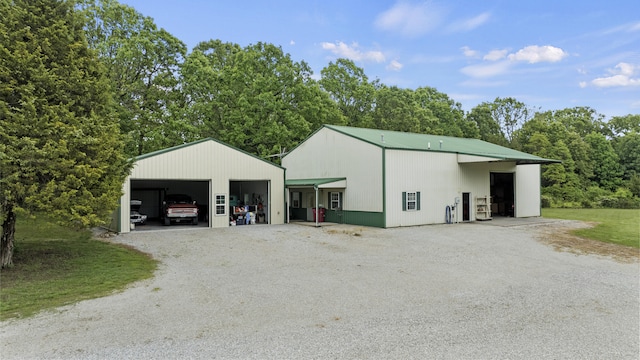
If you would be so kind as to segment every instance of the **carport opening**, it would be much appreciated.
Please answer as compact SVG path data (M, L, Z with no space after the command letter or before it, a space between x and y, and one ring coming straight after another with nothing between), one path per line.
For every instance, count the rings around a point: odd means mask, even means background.
M266 224L270 223L269 214L270 204L269 181L265 180L234 180L229 182L229 203L230 225L235 226L245 225Z
M513 217L515 209L514 182L514 173L490 173L490 181L491 185L490 192L492 199L491 211L493 216L498 216Z
M176 194L185 194L195 201L198 208L198 226L209 227L210 191L210 186L209 181L204 180L200 181L182 180L131 180L130 190L132 206L135 200L141 202L136 207L139 214L146 215L147 219L145 224L135 224L134 230L146 230L164 228L170 228L167 226L162 226L163 201L167 195ZM172 226L178 225L174 221ZM130 208L134 211L134 205Z

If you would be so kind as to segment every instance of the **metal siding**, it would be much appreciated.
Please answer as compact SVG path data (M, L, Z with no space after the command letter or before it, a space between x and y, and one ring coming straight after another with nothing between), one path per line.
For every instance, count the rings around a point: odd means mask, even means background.
M347 187L344 191L344 198L343 202L344 210L378 212L382 212L382 149L378 147L327 128L323 128L283 158L282 164L287 170L287 178L296 179L347 177Z
M393 150L386 149L386 175L387 227L409 226L439 223L443 223L446 206L452 204L459 192L459 172L456 154L430 152ZM421 191L421 211L402 211L402 193L406 191Z
M519 165L516 167L515 186L515 202L516 206L515 213L516 217L528 217L541 216L540 203L541 194L540 173L540 165Z
M121 214L123 221L122 232L128 232L130 185L130 179L167 180L191 180L210 181L210 196L209 200L210 208L214 203L213 195L218 194L226 194L227 204L229 200L229 180L245 180L268 181L269 191L268 207L270 224L283 224L285 215L284 208L284 169L212 140L138 160L123 187L123 192ZM224 227L229 226L228 216L215 216L211 211L210 220L212 227Z
M481 196L490 196L490 172L491 172L487 163L474 163L472 164L461 164L460 167L461 174L460 191L460 198L463 192L467 192L470 193L469 216L470 221L476 221L476 205L475 198ZM462 208L458 213L460 217L458 220L462 221Z
M385 227L407 226L440 223L445 223L445 207L454 203L456 198L462 198L462 192L470 192L470 220L475 220L475 197L490 195L490 172L516 173L516 166L514 162L496 162L458 163L459 154L433 151L422 151L389 149L383 150L372 144L332 130L324 127L283 159L283 166L287 168L287 177L291 179L337 177L347 177L348 187L345 191L344 211L376 212L386 216L383 221ZM516 216L533 216L535 206L539 215L539 174L536 178L537 184L531 181L531 172L518 170L515 180L516 203L520 203ZM421 211L402 211L402 195L404 191L421 191ZM457 220L461 220L462 208L456 210ZM526 192L528 187L534 188L533 192ZM385 174L381 173L385 162ZM526 165L538 168L539 173L539 165ZM386 209L381 208L386 201Z

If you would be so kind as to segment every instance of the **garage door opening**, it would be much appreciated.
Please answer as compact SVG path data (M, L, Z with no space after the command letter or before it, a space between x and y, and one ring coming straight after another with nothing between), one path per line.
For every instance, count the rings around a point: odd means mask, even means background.
M490 180L491 186L490 191L492 199L492 209L491 207L492 216L498 216L513 217L515 209L514 180L514 173L490 173Z
M229 182L229 204L230 224L233 226L245 225L266 224L270 223L270 182L266 180L254 181L245 181L237 180Z
M131 180L131 186L130 191L131 195L131 199L132 222L135 221L133 230L152 230L174 228L177 226L202 227L209 227L210 191L210 185L209 181L165 180ZM177 218L170 222L170 226L164 225L163 206L163 202L167 195L174 195L181 194L186 195L194 201L198 209L198 218L197 225L194 225L194 221ZM140 223L141 219L138 216L146 217L144 224ZM139 220L134 220L135 216Z

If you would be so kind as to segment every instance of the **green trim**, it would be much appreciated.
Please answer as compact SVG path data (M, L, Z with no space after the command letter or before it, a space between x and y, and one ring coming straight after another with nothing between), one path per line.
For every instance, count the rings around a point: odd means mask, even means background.
M307 208L290 208L290 211L291 215L290 220L300 220L307 221Z
M290 222L289 214L288 209L289 211L289 205L291 205L287 203L288 191L286 185L286 167L283 172L283 222L284 224L288 223L289 220ZM273 214L270 212L269 216L270 224L273 224L272 217Z
M122 206L122 197L120 197L120 204L118 208L118 227L117 231L118 233L122 232L123 228L122 219L122 210L121 212ZM129 212L131 212L131 209L129 209ZM129 224L130 222L130 218L128 222ZM129 192L131 191L129 188Z
M140 155L133 158L134 161L140 160L152 157L166 153L178 150L209 141L212 141L247 155L281 169L285 169L283 167L273 163L267 160L256 155L243 150L213 138L206 138L200 140L164 149L159 150L145 154Z
M340 177L338 178L327 178L305 179L291 179L285 180L285 187L308 186L317 186L334 182L346 180L346 177Z
M384 228L385 226L385 218L384 213L380 212L351 211L342 210L339 215L338 211L337 211L327 209L325 213L325 221L328 222L345 224L366 226Z
M382 148L382 188L382 213L383 217L382 228L386 228L387 213L386 194L386 149Z

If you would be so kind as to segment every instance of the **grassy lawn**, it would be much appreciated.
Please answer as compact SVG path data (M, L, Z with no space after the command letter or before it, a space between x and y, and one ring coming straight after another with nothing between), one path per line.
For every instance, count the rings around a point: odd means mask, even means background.
M141 252L125 247L93 239L90 231L75 231L52 224L42 219L26 219L18 218L15 237L14 266L8 269L2 269L0 276L0 320L16 317L27 317L40 311L88 299L101 297L123 289L132 282L151 277L157 266L157 262Z
M640 248L640 210L636 209L554 209L546 208L542 210L542 217L550 218L587 221L597 223L594 228L574 230L573 234L581 237L638 248Z

